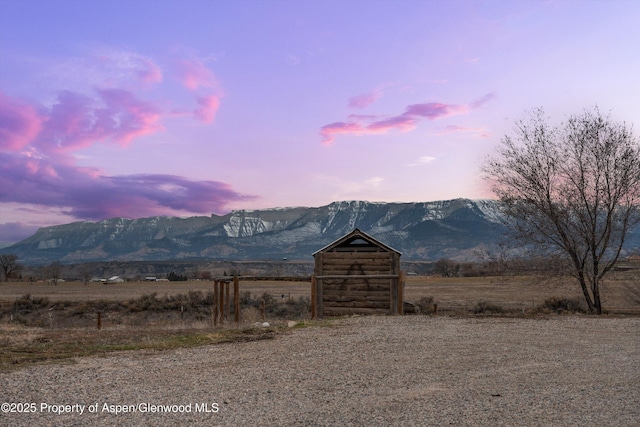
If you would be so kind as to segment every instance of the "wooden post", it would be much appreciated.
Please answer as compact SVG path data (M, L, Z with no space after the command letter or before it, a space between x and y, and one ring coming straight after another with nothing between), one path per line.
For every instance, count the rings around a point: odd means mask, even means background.
M224 281L220 281L220 288L219 309L219 317L220 325L223 325L224 321L224 314L225 316L224 309L224 291L225 285Z
M311 274L311 317L312 319L316 319L317 314L316 311L316 281L315 274Z
M434 303L433 307L434 313L434 315L437 315L438 313L438 307L437 303Z
M219 282L218 280L214 280L214 293L213 302L212 313L214 326L217 326L217 313L218 309L219 289Z
M324 284L323 280L318 277L324 275L323 264L324 255L321 251L314 256L314 265L315 295L315 309L316 319L321 319L324 315L323 292L323 288Z
M396 267L400 267L397 262L397 255L393 253L389 253L389 261L391 265L390 273L396 277L390 279L389 284L390 289L389 314L395 315L399 314L398 309L400 293L399 289L400 287L400 281L399 272Z
M266 319L266 306L265 301L263 298L261 301L261 313L262 321L264 322Z
M235 323L239 323L240 319L240 301L239 290L239 280L237 275L235 275L233 279L234 287L234 317Z
M97 329L100 330L102 326L101 313L102 312L98 312L97 315Z
M230 308L230 284L229 282L225 282L225 307L226 305L225 311L225 315L228 319L229 318L231 313Z
M404 312L404 284L405 286L404 272L400 270L398 280L398 314L403 316Z

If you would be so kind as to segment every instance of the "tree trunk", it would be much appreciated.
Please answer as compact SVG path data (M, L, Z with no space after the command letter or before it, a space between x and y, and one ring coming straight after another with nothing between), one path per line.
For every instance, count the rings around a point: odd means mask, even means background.
M594 307L596 311L596 314L601 315L602 313L602 307L599 290L599 281L597 277L594 277L593 281L592 290L593 297Z
M596 256L595 247L592 252L593 262L593 273L592 284L591 288L593 297L594 307L596 311L596 314L601 315L602 313L602 307L599 290L599 276L600 272L599 267L599 260Z
M592 300L591 296L589 292L589 287L588 287L583 273L581 271L578 276L579 281L588 307L589 313L592 314L597 311L596 306ZM599 294L598 296L598 302L599 300Z

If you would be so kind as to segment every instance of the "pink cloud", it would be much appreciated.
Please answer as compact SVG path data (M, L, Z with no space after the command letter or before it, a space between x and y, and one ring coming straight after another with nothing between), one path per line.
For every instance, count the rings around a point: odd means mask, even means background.
M13 99L1 93L0 94L0 150L7 150L12 151L19 150L28 145L33 138L39 133L42 126L42 119L34 107Z
M159 122L161 117L160 111L156 107L149 103L139 100L130 92L119 89L106 89L97 91L106 105L105 113L107 118L105 130L107 134L111 133L119 141L126 143L130 142L134 138L155 132L163 129Z
M451 133L462 132L469 132L478 130L474 128L469 128L456 125L448 125L441 131L436 134L438 135L442 135Z
M148 59L140 59L139 65L137 68L136 73L138 77L143 83L152 84L161 82L163 78L162 72L159 66L152 61Z
M392 130L408 131L413 129L417 121L414 117L406 116L402 115L386 119L374 121L367 125L361 121L339 122L327 125L322 127L320 132L323 144L330 144L334 142L337 135L341 134L345 135L349 134L353 135L376 134L385 133ZM363 116L363 118L367 118L371 116Z
M427 118L429 120L433 120L459 114L465 113L468 109L468 107L464 105L460 105L436 103L426 103L424 104L415 104L407 107L404 115L423 117Z
M91 98L87 96L68 91L61 92L58 96L57 101L50 109L48 117L41 133L38 137L36 145L48 151L68 151L86 147L98 142L111 139L125 145L135 138L164 129L160 123L161 113L156 107L149 103L139 100L131 92L120 89L97 89L97 98Z
M459 125L449 125L434 134L438 136L445 135L455 133L472 133L481 138L487 138L490 136L487 132L485 128L481 127L480 128L457 126Z
M197 91L201 88L214 88L217 86L215 77L212 71L208 69L202 61L190 59L188 60L181 60L177 62L178 72L178 77L184 86L192 91ZM198 106L193 112L193 116L198 120L205 123L209 123L213 122L220 105L220 96L215 94L204 96L197 96L196 99Z
M194 112L195 118L201 121L206 123L210 123L214 120L220 104L220 98L216 95L209 95L211 96L199 97L197 99L199 106Z
M140 217L164 214L177 211L207 214L224 211L226 204L233 201L250 200L256 197L238 194L226 183L215 181L195 181L175 175L151 174L116 176L106 176L93 169L81 168L62 163L54 163L46 159L30 159L25 156L0 152L0 202L28 203L46 207L63 209L70 215L80 219L91 219L96 220L120 216L127 217Z
M488 93L474 102L470 103L470 108L477 109L475 108L480 108L495 98L495 94L493 93Z
M434 120L467 113L472 109L478 108L493 99L494 94L488 94L470 104L448 104L435 102L409 105L402 114L388 118L381 118L381 116L363 115L349 115L350 122L338 122L322 127L320 131L322 138L322 143L329 144L335 141L336 135L343 134L363 135L368 134L378 134L396 130L405 132L415 129L420 119ZM366 104L366 98L363 98L362 105Z
M354 108L362 109L368 106L377 100L380 96L380 94L376 92L377 93L371 93L358 95L353 97L349 99L348 104L349 107Z
M182 60L178 62L178 77L185 87L191 90L196 90L200 87L208 87L206 88L214 87L216 82L214 74L200 61L196 60Z
M337 122L327 125L323 126L320 131L322 138L322 142L326 144L331 144L335 140L335 136L341 134L361 134L364 130L362 126L358 123L352 122Z
M28 203L47 208L59 208L78 219L101 219L117 216L137 217L141 216L174 214L178 212L201 213L223 212L227 203L256 198L238 193L227 183L209 180L199 181L178 176L157 174L109 176L99 169L76 166L73 152L100 142L126 145L137 138L164 130L162 119L168 117L183 117L189 115L185 106L169 107L184 110L184 114L176 115L152 102L141 99L136 91L141 82L147 84L160 83L163 77L161 68L148 58L126 52L108 52L98 59L103 62L100 73L77 83L85 92L65 90L59 91L51 105L41 106L13 99L0 93L0 202ZM182 61L181 78L186 87L192 90L215 86L214 75L199 61ZM193 117L204 122L213 122L220 105L220 95L198 93L196 97L197 107L191 108Z
M379 119L380 117L379 115L375 115L371 114L370 115L358 114L351 114L348 116L350 120L361 121L374 121Z
M450 105L435 103L428 104L417 104L409 106L403 114L383 119L378 116L368 115L350 115L351 122L338 122L321 127L320 133L324 144L329 144L335 141L336 136L342 134L360 135L369 134L380 134L395 130L404 132L412 130L416 127L420 117L425 117L431 120L459 113L467 108L463 106Z
M385 133L392 130L409 131L414 129L418 120L414 117L406 115L402 115L386 119L377 121L372 123L367 126L367 130L371 131L373 133Z

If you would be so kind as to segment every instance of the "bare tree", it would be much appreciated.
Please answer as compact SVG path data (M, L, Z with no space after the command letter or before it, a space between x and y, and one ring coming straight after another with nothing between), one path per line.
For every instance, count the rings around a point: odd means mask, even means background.
M2 270L3 276L5 281L8 281L11 276L19 275L23 268L23 267L18 261L18 256L13 254L0 254L0 267Z
M442 258L436 262L433 266L433 272L442 276L443 277L452 277L457 276L461 268L460 264L456 263L450 259Z
M50 281L54 284L53 285L57 286L59 279L60 281L61 271L62 269L60 263L57 261L53 261L50 265L46 267L47 274L51 277Z
M81 267L80 272L84 285L87 286L89 281L90 281L92 274L92 270L89 265L86 264Z
M549 251L556 256L563 256L571 265L571 275L578 279L590 313L602 314L600 286L604 276L610 271L619 257L629 231L640 222L640 147L630 127L623 123L616 123L605 117L596 108L571 117L556 127L550 125L541 109L535 110L528 120L516 122L514 136L504 136L497 156L488 160L484 166L484 172L493 185L493 190L503 203L506 222L519 242Z

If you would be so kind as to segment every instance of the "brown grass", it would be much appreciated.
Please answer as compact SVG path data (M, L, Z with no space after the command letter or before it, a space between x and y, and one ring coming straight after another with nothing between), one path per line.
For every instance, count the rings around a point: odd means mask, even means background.
M186 282L131 282L107 285L96 283L62 282L55 286L44 283L0 282L0 302L6 306L28 294L35 300L46 301L49 308L41 310L40 327L24 327L6 315L0 321L0 371L36 363L70 360L75 357L91 355L103 355L113 351L142 350L155 351L180 347L187 347L225 342L271 338L287 328L254 328L252 323L262 320L259 310L254 307L246 307L242 312L243 323L238 325L228 322L222 327L213 328L210 316L182 317L181 313L171 311L109 312L109 304L117 305L155 293L160 298L187 294L191 291L212 292L213 282L190 281ZM481 315L491 314L496 315L496 311L484 312L478 308L499 307L507 315L552 315L552 310L541 308L549 298L582 300L581 291L574 280L567 278L505 277L467 278L449 278L408 276L406 281L405 300L416 303L433 298L440 315L473 315L474 310ZM604 307L611 314L640 314L640 302L637 297L640 280L637 272L613 273L602 289ZM256 298L265 293L270 294L281 305L310 296L310 283L274 281L244 281L240 280L240 293L249 292ZM96 329L96 301L107 307L101 314L103 330ZM305 321L303 325L316 323Z
M417 301L421 298L431 296L438 305L439 312L470 312L479 301L489 302L501 306L507 311L528 311L542 306L547 299L555 297L583 300L582 292L576 280L572 278L546 278L522 276L512 277L477 277L455 278L423 277L408 277L405 289L405 301ZM621 314L640 314L640 304L632 298L632 289L640 286L640 274L631 272L611 274L602 287L601 293L605 312Z
M191 347L229 342L243 342L274 338L277 333L282 333L284 329L247 327L239 328L203 328L199 329L151 328L111 328L100 330L87 328L77 329L52 329L24 327L17 325L0 324L0 371L6 371L36 363L45 363L69 361L76 357L105 355L112 352L136 350L157 351L186 347Z
M540 305L549 297L583 298L577 282L571 278L545 278L525 276L440 278L436 277L408 276L406 280L405 301L417 302L421 297L433 297L442 309L469 309L481 300L493 302L509 309L520 309ZM160 297L186 294L190 291L201 291L205 293L213 291L213 282L203 281L187 281L185 282L131 282L111 284L91 283L85 286L82 282L61 282L56 286L41 282L32 283L24 282L0 282L0 302L12 302L26 294L36 297L47 297L51 302L62 301L121 301L155 293ZM640 311L640 306L632 291L640 286L640 272L635 271L611 273L602 288L603 304L608 311ZM240 280L240 291L260 295L267 293L281 301L291 298L296 300L301 297L310 297L310 283L302 282L272 281L244 281Z
M201 291L205 293L213 291L213 281L179 281L177 282L130 282L109 284L95 283L90 283L85 286L82 282L59 282L57 286L42 282L0 282L0 302L11 302L26 294L41 297L46 297L53 301L90 301L95 300L118 301L135 298L154 293L159 296L185 294L191 291ZM253 294L260 295L265 292L282 299L282 295L296 299L302 296L310 296L310 283L300 282L270 281L241 281L240 292L249 291Z

